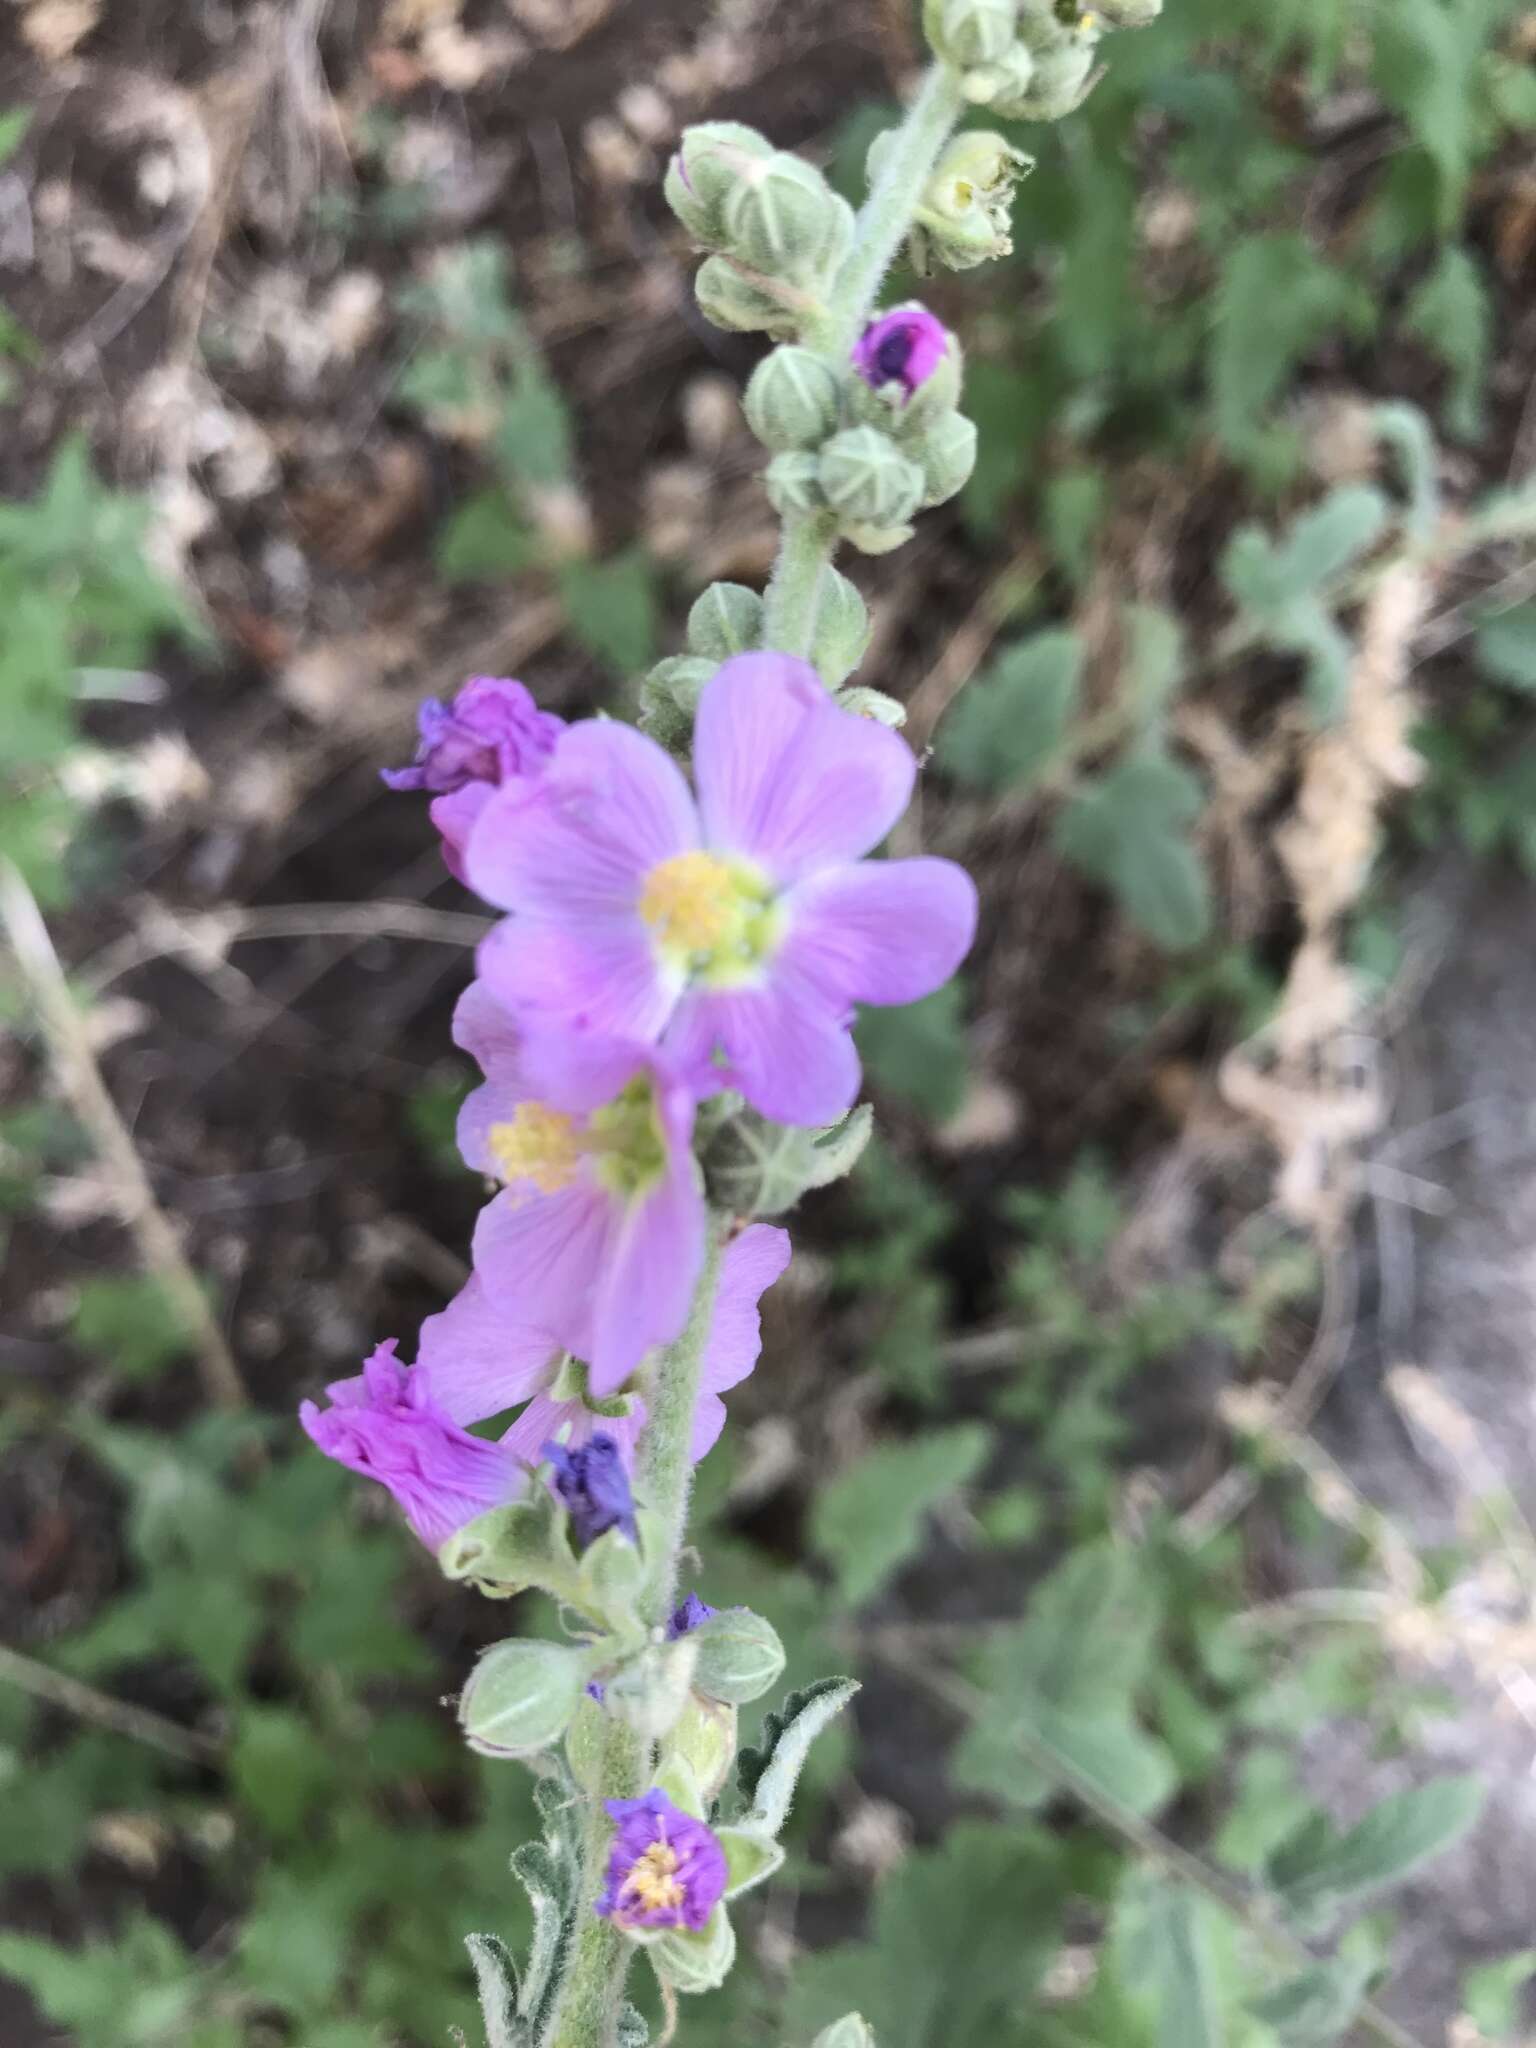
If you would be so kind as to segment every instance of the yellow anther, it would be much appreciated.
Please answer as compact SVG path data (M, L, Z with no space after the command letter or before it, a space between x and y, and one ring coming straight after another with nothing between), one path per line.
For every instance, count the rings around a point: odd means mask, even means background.
M555 1194L572 1184L583 1150L574 1117L536 1102L520 1103L511 1121L491 1126L487 1142L503 1178L509 1183L530 1182L541 1194Z
M622 1886L622 1896L633 1900L640 1911L646 1913L677 1908L684 1903L685 1889L674 1874L678 1866L678 1854L668 1843L656 1841L632 1866Z
M729 863L704 851L690 851L661 862L648 874L640 902L640 915L663 946L690 954L711 953L728 935L740 915L740 890Z

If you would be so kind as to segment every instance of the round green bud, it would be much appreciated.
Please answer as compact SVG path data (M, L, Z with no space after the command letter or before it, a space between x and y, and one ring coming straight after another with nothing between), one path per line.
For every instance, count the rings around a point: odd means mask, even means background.
M800 280L814 276L823 266L841 230L834 196L820 172L795 154L779 150L767 159L753 162L726 197L722 221L730 245L750 266L770 277Z
M905 706L885 693L865 686L857 686L838 691L835 700L840 708L897 730L906 723L907 714Z
M764 609L763 597L746 586L729 582L712 583L695 601L688 615L686 634L690 655L716 665L736 654L756 649L761 643ZM696 707L697 693L690 708Z
M868 2023L858 2013L850 2013L818 2034L810 2048L876 2048L876 2038Z
M701 310L712 324L732 332L766 332L776 339L793 337L799 330L803 309L798 309L783 298L749 281L729 257L714 254L702 264L695 278L695 294Z
M1015 39L1016 0L924 0L923 29L935 54L961 69L995 62Z
M837 426L840 396L839 378L825 358L803 347L783 345L760 361L747 386L744 401L745 416L754 434L772 451L817 448Z
M928 508L946 502L960 491L973 473L977 457L978 435L975 423L953 411L935 423L915 452L921 462L924 481L923 507Z
M997 63L968 72L963 81L966 97L974 104L1002 110L1027 92L1032 81L1035 65L1034 55L1023 43L1015 43Z
M754 129L733 121L697 124L685 130L668 169L664 188L669 205L696 240L707 246L718 246L723 238L722 212L728 192L739 182L749 164L771 157L774 147Z
M659 1980L679 1993L695 1994L717 1989L725 1980L736 1959L736 1937L724 1905L717 1905L702 1931L670 1930L661 1934L647 1945L647 1954Z
M538 1641L515 1640L492 1646L480 1657L458 1702L458 1716L470 1748L493 1758L523 1758L539 1753L560 1740L574 1716L593 1666L589 1650Z
M662 1763L674 1755L682 1758L692 1770L704 1801L712 1801L723 1789L735 1759L738 1742L738 1715L735 1707L717 1699L702 1697L694 1690L668 1736Z
M823 493L845 522L871 527L894 528L906 522L919 507L923 492L923 473L885 433L865 424L842 431L830 439L821 450L818 473Z
M790 451L776 456L764 472L763 480L770 502L781 517L820 509L825 502L820 483L818 456L812 451Z
M880 556L894 551L912 539L914 530L909 522L891 528L855 522L845 522L840 528L841 537L860 552L872 556Z
M744 1607L720 1611L689 1633L698 1653L693 1682L696 1690L709 1698L735 1705L747 1704L767 1691L782 1674L786 1658L782 1642L769 1622Z
M873 625L863 597L852 581L830 566L824 570L818 587L816 615L812 641L812 659L828 688L834 688L855 671L868 648Z
M1037 54L1028 90L1009 102L1004 110L1010 118L1039 121L1057 121L1073 113L1086 99L1093 77L1096 35L1089 34L1072 39L1055 48Z

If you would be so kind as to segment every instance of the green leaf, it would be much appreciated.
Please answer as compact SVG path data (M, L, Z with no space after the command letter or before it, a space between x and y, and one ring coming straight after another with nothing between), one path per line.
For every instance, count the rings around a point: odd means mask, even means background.
M1495 681L1522 692L1536 693L1536 598L1487 617L1477 630L1475 645L1479 666Z
M162 1283L151 1276L100 1275L81 1282L77 1304L69 1326L73 1340L128 1381L150 1380L190 1350L190 1336L177 1305L170 1300Z
M1444 411L1445 430L1458 439L1475 440L1482 430L1484 392L1492 335L1492 309L1483 274L1475 256L1461 244L1446 245L1436 264L1409 299L1404 311L1404 324L1451 373Z
M1050 478L1042 498L1042 516L1046 534L1058 562L1075 587L1083 583L1092 565L1093 550L1106 510L1106 488L1103 476L1096 470L1067 469Z
M729 1899L764 1881L778 1870L784 1862L784 1851L777 1841L752 1829L724 1826L715 1831L726 1856L728 1876L724 1896Z
M493 487L475 494L456 510L435 540L435 563L440 577L448 585L513 577L537 562L540 554L539 541L501 488Z
M654 661L657 624L657 594L654 568L648 556L637 547L601 563L571 560L561 566L560 583L569 633L585 648L622 675L636 675Z
M1462 2004L1482 2034L1495 2041L1515 2036L1520 2027L1523 2003L1520 1994L1536 1973L1536 1948L1529 1948L1467 1970L1462 1985Z
M334 1766L309 1721L289 1710L252 1704L242 1707L230 1756L231 1779L245 1807L270 1834L285 1841L302 1840L310 1814L325 1801L333 1786Z
M1337 488L1295 520L1277 542L1255 526L1242 527L1231 539L1220 565L1224 582L1238 604L1259 623L1276 628L1284 624L1296 600L1316 594L1362 557L1381 537L1388 519L1388 505L1380 492L1370 486L1352 485Z
M813 1741L860 1691L858 1681L830 1676L787 1696L782 1709L766 1714L758 1746L743 1748L737 1760L738 1788L748 1807L741 1817L742 1826L776 1837L787 1819L794 1791Z
M1144 730L1163 716L1182 681L1185 667L1184 630L1176 615L1151 605L1132 604L1124 607L1125 665L1122 688Z
M0 166L17 153L29 130L34 116L34 110L25 106L0 110Z
M1209 931L1211 912L1206 874L1186 829L1202 808L1201 787L1193 775L1164 755L1129 755L1098 781L1087 783L1056 820L1053 839L1061 856L1113 891L1129 919L1162 949L1178 952L1199 943Z
M1445 1777L1388 1797L1351 1828L1340 1833L1323 1815L1313 1816L1279 1846L1270 1859L1265 1877L1292 1912L1310 1916L1402 1878L1461 1839L1476 1822L1486 1795L1486 1786L1473 1776Z
M485 2032L486 2048L525 2048L526 2036L517 2018L518 1980L515 1962L505 1943L496 1935L472 1934L464 1940L475 1975Z
M960 781L988 791L1029 787L1050 765L1060 748L1078 701L1084 653L1080 636L1071 630L1055 629L1037 634L1007 650L963 692L940 730L936 755L942 767Z
M1149 1869L1133 1867L1117 1902L1110 1948L1121 1985L1154 2016L1157 2048L1222 2048L1229 2037L1221 2015L1212 1949L1211 1906L1191 1890Z
M1443 5L1443 0L1395 0L1375 11L1374 62L1376 84L1386 102L1401 114L1439 173L1438 224L1449 229L1460 215L1472 161L1475 113L1481 98L1477 79L1487 37L1479 34L1466 8Z
M182 2030L198 1991L195 1966L170 1931L142 1914L129 1920L115 1938L70 1949L31 1935L0 1933L0 1973L23 1983L49 2019L72 2031L79 2048L156 2048Z
M1331 2048L1346 2034L1377 1971L1372 1958L1341 1955L1303 1970L1249 2003L1249 2011L1271 2029L1282 2048Z
M1369 324L1372 309L1360 286L1321 258L1305 237L1294 233L1277 232L1246 237L1237 243L1224 268L1217 294L1210 348L1210 381L1217 431L1230 450L1241 457L1252 452L1262 418L1282 392L1292 372L1319 339L1342 326L1358 330Z
M967 1422L925 1434L909 1442L875 1448L823 1487L811 1512L810 1535L814 1549L834 1568L841 1600L852 1608L871 1598L921 1545L927 1514L976 1477L990 1450L991 1432L981 1424Z
M575 467L574 436L569 410L558 386L535 358L524 363L514 389L503 405L493 444L495 454L508 473L521 484L534 490L553 488L569 482Z
M855 1035L864 1064L877 1087L911 1104L933 1123L942 1123L958 1111L964 1099L969 1061L968 1044L964 1026L965 993L960 981L952 981L912 1004L864 1008L859 1014Z

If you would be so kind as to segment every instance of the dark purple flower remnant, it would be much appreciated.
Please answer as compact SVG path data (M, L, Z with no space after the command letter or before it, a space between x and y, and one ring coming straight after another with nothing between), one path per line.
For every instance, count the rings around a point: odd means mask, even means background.
M462 686L450 707L433 698L421 704L418 713L419 744L414 762L404 768L382 771L382 779L391 790L432 792L431 819L444 840L445 859L457 879L464 880L461 856L471 828L492 792L507 782L536 776L552 752L565 722L555 714L540 711L526 687L515 679L472 677Z
M713 1617L719 1611L702 1600L696 1593L690 1592L673 1614L667 1628L668 1639L674 1641L691 1632Z
M606 1886L594 1909L621 1928L702 1930L723 1895L728 1877L725 1851L706 1824L683 1813L659 1789L652 1789L638 1799L605 1801L605 1809L617 1825L608 1865Z
M615 1438L599 1431L585 1444L572 1449L551 1441L543 1446L543 1457L554 1466L554 1487L571 1518L572 1535L578 1552L584 1552L593 1541L616 1527L633 1543L639 1543L633 1500L621 1447Z
M892 383L902 384L906 403L939 367L950 347L950 336L940 321L920 305L912 304L895 309L870 323L853 349L853 365L858 374L877 392Z

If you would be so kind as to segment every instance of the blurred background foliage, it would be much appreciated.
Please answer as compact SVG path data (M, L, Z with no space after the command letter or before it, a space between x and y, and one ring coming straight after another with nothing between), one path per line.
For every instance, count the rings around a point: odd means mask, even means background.
M1458 1952L1443 2010L1405 2010L1388 1887L1474 1826L1477 1785L1419 1771L1332 1821L1308 1775L1317 1729L1348 1723L1375 1757L1408 1756L1446 1703L1424 1646L1491 1553L1536 1555L1497 1488L1466 1535L1417 1557L1268 1381L1317 1382L1349 1235L1348 1174L1306 1181L1315 1138L1253 1108L1248 1151L1175 1245L1144 1246L1148 1181L1232 1049L1264 1045L1261 1077L1338 1048L1296 1030L1298 957L1344 976L1362 1019L1402 957L1389 851L1444 846L1536 870L1530 373L1536 15L1518 0L1172 0L1156 30L1110 39L1102 84L1074 120L1014 138L1036 154L1007 263L924 289L964 337L982 460L957 513L870 577L881 671L931 755L922 832L979 871L988 928L968 983L860 1026L884 1133L850 1187L810 1208L759 1374L701 1479L701 1583L770 1614L792 1652L788 1683L851 1667L869 1681L856 1723L817 1755L785 1878L756 1907L731 1985L685 2012L686 2041L797 2043L857 2004L888 2048L1299 2048L1341 2040L1512 2040L1536 1953ZM158 12L28 0L15 15L0 145L0 416L12 421L0 509L0 848L54 925L83 1018L256 1400L210 1404L187 1305L135 1263L135 1223L49 1063L22 975L7 987L0 1196L8 1244L0 1710L0 2009L6 2041L116 2048L423 2048L476 2028L461 1936L518 1927L506 1855L533 1827L523 1775L461 1753L441 1701L500 1620L446 1589L378 1502L298 1443L292 1402L442 1300L476 1200L450 1144L465 1076L443 1050L467 929L410 925L400 900L447 903L421 820L367 795L423 691L514 664L564 708L625 705L710 575L762 575L771 539L728 396L753 352L689 325L683 251L653 187L681 119L741 114L817 154L850 197L916 46L902 5L685 8L301 8L179 39ZM137 183L105 234L56 152L98 103ZM58 240L90 229L105 285L85 309ZM291 1235L263 1231L266 1200L299 1205ZM1324 1107L1353 1099L1326 1060ZM1382 592L1415 588L1395 628Z

